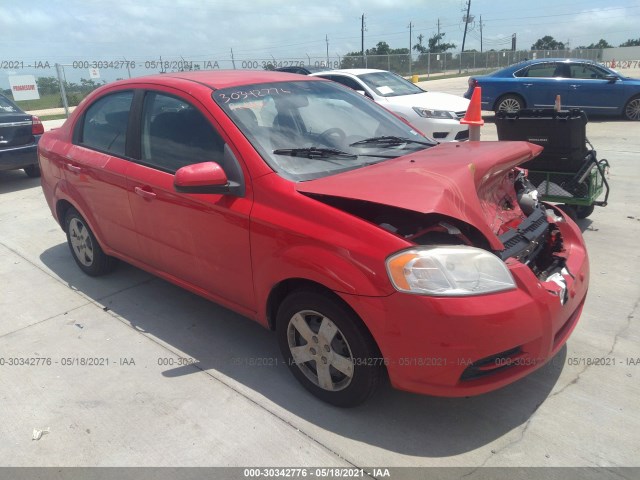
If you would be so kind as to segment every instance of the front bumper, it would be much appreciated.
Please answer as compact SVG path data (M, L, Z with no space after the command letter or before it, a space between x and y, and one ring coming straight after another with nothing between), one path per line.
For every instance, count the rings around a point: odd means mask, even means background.
M589 265L586 250L578 227L571 221L559 225L564 240L567 268L571 275L566 277L568 296L563 305L551 285L539 281L528 267L516 261L507 261L517 285L516 290L474 297L432 297L395 293L387 297L360 297L343 295L369 327L382 353L381 363L385 364L393 386L399 389L425 394L450 397L482 394L512 383L544 365L562 348L580 317L589 284Z
M0 149L0 171L20 169L28 166L38 164L37 149L37 141L28 145Z
M449 119L429 119L421 117L417 117L410 120L420 131L429 137L441 142L458 141L468 140L468 125L464 125L460 124L459 120Z

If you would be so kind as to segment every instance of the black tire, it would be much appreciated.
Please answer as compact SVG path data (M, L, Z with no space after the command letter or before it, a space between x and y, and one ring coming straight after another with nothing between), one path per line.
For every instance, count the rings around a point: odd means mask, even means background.
M74 259L80 269L87 274L91 276L99 276L112 272L118 261L113 257L109 256L104 253L97 240L84 219L75 208L69 208L65 216L64 223L64 227L67 237L68 244Z
M578 217L576 209L574 206L566 204L561 204L556 206L560 209L568 216L574 221L577 221L579 217Z
M627 120L636 121L640 121L640 96L635 96L629 100L626 104L624 108L623 115Z
M359 318L339 300L324 292L307 290L297 290L286 297L278 309L276 329L281 352L292 373L305 388L317 397L326 402L341 407L351 407L361 404L373 394L379 382L382 370L380 357L377 347L370 334ZM317 367L322 362L326 365L321 376ZM292 349L297 349L296 357L300 363L296 363Z
M593 212L595 208L595 205L591 204L593 205L585 206L576 206L575 211L576 211L576 215L578 219L583 219L589 217Z
M36 178L41 176L41 172L38 164L34 164L23 168L23 169L27 176L32 178Z
M495 112L504 111L508 113L514 113L526 107L523 99L519 95L509 94L503 96L498 99L495 105Z

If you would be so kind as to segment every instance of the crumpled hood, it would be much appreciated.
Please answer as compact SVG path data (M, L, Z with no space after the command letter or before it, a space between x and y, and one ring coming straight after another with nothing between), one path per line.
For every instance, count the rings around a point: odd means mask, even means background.
M427 92L417 94L394 97L385 97L389 105L399 105L409 107L417 107L458 112L467 110L469 104L469 100L463 97L445 93L435 92Z
M505 174L515 166L533 158L542 151L542 147L526 142L466 142L462 143L444 143L432 148L370 166L314 180L296 184L296 190L302 193L351 199L392 206L421 213L438 213L459 219L480 229L495 250L504 249L497 237L494 224L496 213L495 191L503 184Z

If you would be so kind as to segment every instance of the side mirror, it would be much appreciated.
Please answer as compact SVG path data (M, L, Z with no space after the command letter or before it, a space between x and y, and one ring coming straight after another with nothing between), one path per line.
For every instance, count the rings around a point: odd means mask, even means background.
M234 182L230 182L221 166L214 162L203 162L183 167L176 171L174 179L174 187L177 192L186 193L199 193L226 194L235 193L235 187L239 186Z
M606 80L610 83L615 83L619 78L618 76L614 75L607 75L603 78Z

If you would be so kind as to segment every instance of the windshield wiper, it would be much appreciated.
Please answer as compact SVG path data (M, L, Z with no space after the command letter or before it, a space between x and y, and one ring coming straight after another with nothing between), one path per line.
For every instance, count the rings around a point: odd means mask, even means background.
M425 142L408 138L393 136L381 136L364 139L350 144L351 147L358 146L363 147L394 146L398 146L407 143L414 143L423 145L428 146L434 146L434 143Z
M333 158L358 159L358 155L351 154L337 149L310 147L306 148L276 149L272 154L281 155L286 155L294 157L302 157L311 159L320 158Z

